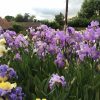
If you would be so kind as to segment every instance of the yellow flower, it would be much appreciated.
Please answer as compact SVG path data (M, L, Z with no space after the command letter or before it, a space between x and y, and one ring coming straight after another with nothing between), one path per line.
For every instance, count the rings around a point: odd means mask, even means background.
M0 97L0 100L4 100L4 99Z
M36 98L36 100L41 100L40 98ZM48 99L43 98L42 100L46 100Z
M6 50L5 45L0 45L0 51L5 51Z
M0 52L6 52L7 51L5 45L0 45Z
M0 100L4 100L1 96L0 99ZM8 100L6 97L5 100Z
M0 82L5 81L7 81L8 77L4 76L6 77L1 77L0 75Z
M1 82L0 85L0 89L6 90L10 90L16 87L18 85L15 83L11 84L10 82Z
M45 98L41 99L44 100L48 100Z
M4 55L3 54L7 52L5 45L6 41L3 37L1 40L0 38L0 57Z
M0 45L0 57L2 57L4 53L8 52L7 51L5 47L5 45Z
M28 39L28 36L24 36L25 39Z
M36 98L36 100L42 100L40 98Z
M0 39L0 45L7 43L6 42L5 38L1 38L3 39Z
M4 54L5 53L1 53L0 51L0 56L1 58Z

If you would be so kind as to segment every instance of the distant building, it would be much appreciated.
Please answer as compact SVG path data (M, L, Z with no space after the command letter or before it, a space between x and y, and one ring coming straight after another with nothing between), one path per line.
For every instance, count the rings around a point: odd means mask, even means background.
M0 17L0 26L4 29L8 29L12 27L12 26L11 22L8 22L7 20Z

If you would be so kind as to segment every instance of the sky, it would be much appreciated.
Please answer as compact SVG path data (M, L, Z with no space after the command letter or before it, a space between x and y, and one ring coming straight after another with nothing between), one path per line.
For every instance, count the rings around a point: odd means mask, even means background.
M53 19L55 15L59 14L61 11L64 15L65 9L65 1L67 0L0 0L0 16L3 17L7 15L16 16L17 14L21 14L23 15L25 13L29 13L31 15L35 15L37 19L47 19L51 20ZM77 14L81 7L82 3L85 0L69 0L69 10L68 17L70 18L76 15L77 15Z

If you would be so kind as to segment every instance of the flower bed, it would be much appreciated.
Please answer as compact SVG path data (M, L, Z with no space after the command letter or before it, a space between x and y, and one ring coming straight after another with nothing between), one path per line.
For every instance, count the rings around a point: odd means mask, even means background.
M99 23L96 21L92 21L88 27L83 31L75 31L75 29L71 27L67 27L66 32L64 31L56 30L46 26L47 25L40 25L42 26L35 28L37 29L30 28L26 31L26 35L15 33L17 32L7 30L6 32L0 31L1 32L0 39L0 65L1 63L0 69L3 63L7 65L5 66L9 65L15 69L18 75L18 79L14 79L18 84L18 85L22 87L25 94L23 100L36 100L36 98L45 98L48 100L100 100L100 81L99 83L100 77L100 30ZM9 71L5 73L7 73L7 77L6 76L0 77L0 80L2 80L0 84L0 89L6 89L6 85L8 90L14 91L15 94L16 92L15 84L13 84L4 81L8 79L8 76L12 77L8 73ZM23 94L21 89L19 90L21 94L16 95L18 96L21 95L21 99L16 99L17 100L22 100ZM12 94L10 94L6 96L4 95L3 97L8 97ZM14 99L8 99L11 100L15 100L14 96ZM1 98L2 98L2 94L1 96L0 94ZM10 93L6 91L8 93L6 94Z

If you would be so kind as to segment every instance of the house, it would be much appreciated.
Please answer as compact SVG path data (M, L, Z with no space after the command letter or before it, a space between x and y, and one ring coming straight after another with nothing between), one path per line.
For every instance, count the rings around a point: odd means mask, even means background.
M7 20L0 17L0 26L4 29L10 29L12 26L11 22L8 22Z

